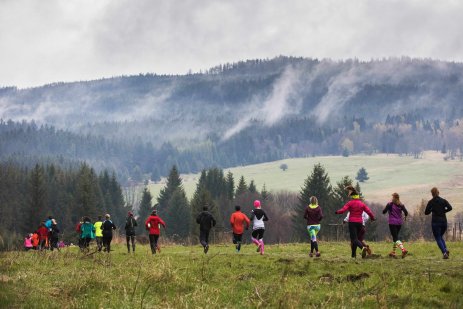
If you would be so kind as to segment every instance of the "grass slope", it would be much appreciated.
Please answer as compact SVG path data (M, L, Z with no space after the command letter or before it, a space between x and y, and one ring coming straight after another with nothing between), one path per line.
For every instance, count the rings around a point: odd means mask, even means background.
M442 196L449 200L456 210L453 214L463 210L463 161L444 161L442 153L434 152L425 152L422 159L415 159L409 156L387 155L383 154L367 156L352 156L348 157L336 156L317 157L290 159L254 165L233 168L225 170L225 173L231 171L234 175L236 184L242 174L248 182L253 179L260 190L265 182L268 191L276 191L285 190L295 192L299 192L305 180L311 173L315 164L320 163L324 166L329 175L333 185L343 177L347 175L354 179L360 167L365 167L370 177L368 181L361 184L363 193L368 201L383 203L389 200L392 193L398 191L401 195L401 200L411 209L420 204L421 199L430 200L430 187L438 186ZM191 198L195 190L199 174L181 175L187 195ZM166 185L162 183L150 185L150 189L154 197L158 196L160 189ZM288 169L284 172L279 168L282 163L288 164Z
M349 246L346 242L334 243L320 242L321 258L308 258L308 244L294 244L266 246L266 255L259 256L252 245L245 245L238 255L232 245L213 245L207 255L203 254L200 247L168 246L162 248L161 254L151 255L147 246L138 246L136 255L127 255L124 245L115 245L112 254L100 253L83 255L75 248L69 248L59 252L11 252L0 254L0 308L221 308L257 308L261 307L300 308L320 307L333 308L392 308L396 307L419 308L462 308L463 302L462 243L449 243L451 258L444 261L435 243L411 243L405 244L412 254L404 259L393 259L386 257L390 249L390 243L370 243L375 253L382 255L374 259L351 259L349 252Z

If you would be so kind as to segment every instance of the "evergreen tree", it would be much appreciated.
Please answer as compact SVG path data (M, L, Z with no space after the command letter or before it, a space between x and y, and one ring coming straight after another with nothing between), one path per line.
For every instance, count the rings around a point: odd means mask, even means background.
M167 181L166 186L162 189L161 190L157 199L158 205L158 210L162 212L166 211L169 205L168 204L172 196L174 191L182 186L182 181L180 177L176 166L174 165L171 170L167 179Z
M231 171L230 170L227 174L226 179L226 187L227 197L229 201L233 200L234 196L234 189L235 191L234 184L234 179L233 175Z
M236 190L235 197L237 197L247 192L248 190L248 188L244 178L244 176L241 176L239 180L238 186L237 186Z
M322 209L324 216L323 221L326 223L331 221L334 215L333 198L332 188L330 184L330 179L323 166L320 164L315 165L311 174L304 182L304 184L299 194L299 202L295 209L295 212L293 216L293 221L295 236L296 240L306 240L308 239L306 227L306 223L303 217L306 208L310 203L310 197L313 196L317 197L319 204Z
M36 164L30 175L29 188L29 211L25 214L29 226L30 223L30 227L37 225L49 215L47 207L46 186L45 180L44 169L40 164ZM32 223L36 222L36 224Z
M357 173L356 180L360 181L358 182L363 182L369 179L368 174L365 168L363 167L361 167L358 171Z
M167 228L166 231L167 235L174 236L174 240L177 240L177 236L181 239L185 239L189 235L190 229L190 216L191 212L188 203L185 192L180 186L178 189L174 191L171 198L169 202L169 207L165 215L165 220Z
M262 201L267 201L270 197L270 193L267 191L265 183L264 183L261 191L261 195Z
M153 209L152 204L152 196L150 192L146 186L143 190L141 199L138 210L138 219L140 222L144 221L148 218L151 213Z
M248 190L251 193L257 193L257 189L255 183L254 185L254 180L251 180Z
M339 208L340 208L346 203L350 200L350 198L346 189L344 189L348 186L352 186L353 184L353 180L348 176L344 176L340 181L336 183L336 185L333 189L333 191L334 205Z

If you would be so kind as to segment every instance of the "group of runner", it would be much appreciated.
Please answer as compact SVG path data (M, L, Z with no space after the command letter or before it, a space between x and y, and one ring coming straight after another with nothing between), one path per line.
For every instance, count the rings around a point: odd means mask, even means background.
M368 220L376 221L376 217L370 209L362 200L359 193L354 187L348 185L346 189L350 199L336 214L348 213L343 222L348 223L351 246L351 257L356 258L357 249L360 249L362 258L373 255L370 246L365 243L366 224ZM265 248L264 242L265 222L269 220L259 200L254 200L254 206L250 218L242 212L239 205L235 205L235 212L231 215L230 220L236 252L240 252L243 241L244 229L248 230L252 224L251 240L257 247L257 252L263 255ZM106 214L103 222L101 215L93 225L89 217L83 217L76 227L79 237L79 247L83 250L87 250L92 239L96 239L98 251L110 252L113 233L116 227L110 218L110 214ZM444 259L448 259L450 254L443 237L447 229L446 213L453 209L446 199L440 198L438 188L431 188L432 199L428 202L424 215L432 214L431 226L433 234ZM392 240L392 250L389 254L390 257L397 257L396 250L400 249L402 259L409 254L399 236L404 219L408 216L408 212L398 193L393 193L391 201L384 207L383 214L388 214L388 222ZM41 250L46 248L59 249L58 240L59 231L56 220L51 216L42 223L35 233L28 235L25 239L24 244L26 251L33 248ZM316 197L312 196L303 216L307 223L307 229L310 239L310 257L320 257L320 253L317 238L323 217L323 212ZM205 253L209 252L209 233L216 224L216 220L206 205L198 215L196 221L200 230L199 239ZM145 221L144 225L149 234L149 241L152 254L160 253L159 239L161 226L166 228L166 223L157 215L157 210L153 210L151 214ZM135 229L138 224L132 212L129 210L125 225L126 241L128 253L135 252Z

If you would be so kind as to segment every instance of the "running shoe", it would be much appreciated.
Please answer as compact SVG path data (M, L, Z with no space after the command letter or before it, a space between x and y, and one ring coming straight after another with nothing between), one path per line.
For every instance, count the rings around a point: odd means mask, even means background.
M443 254L443 259L448 259L449 257L449 255L447 253L447 252Z
M313 257L313 253L311 251L309 254L309 257Z
M317 257L320 257L320 253L318 252L317 251L315 256Z
M407 250L403 250L402 253L402 258L405 258L408 253L408 251Z
M367 253L370 257L372 254L372 252L369 246L367 244L366 249L367 247L366 251L367 249Z
M206 245L204 248L204 253L206 254L207 253L209 249L209 245Z
M367 247L363 247L362 252L361 254L362 258L366 258L367 252Z

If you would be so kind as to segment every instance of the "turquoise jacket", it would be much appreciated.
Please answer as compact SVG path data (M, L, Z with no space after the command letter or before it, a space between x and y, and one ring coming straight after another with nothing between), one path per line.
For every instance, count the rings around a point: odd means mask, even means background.
M81 238L91 238L91 239L95 238L95 227L89 222L84 222L81 226Z

